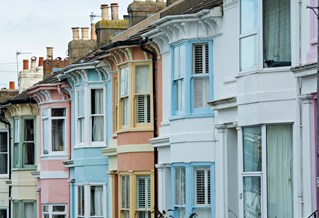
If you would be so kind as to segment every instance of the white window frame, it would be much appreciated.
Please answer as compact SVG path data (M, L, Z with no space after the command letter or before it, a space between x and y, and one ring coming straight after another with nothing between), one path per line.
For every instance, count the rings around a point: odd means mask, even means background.
M67 122L66 118L68 113L68 109L64 107L57 107L55 108L48 108L42 109L41 113L42 127L42 144L41 148L43 157L44 156L63 156L67 155L67 145L68 135L66 134L67 130ZM64 136L63 149L65 150L59 151L52 151L52 121L55 120L63 120L64 122L64 129L63 138ZM54 110L55 109L64 109L65 111L65 116L60 116L52 117L52 110ZM48 152L46 155L44 152L44 143L48 143ZM48 126L47 133L45 133L44 122L44 121L48 121ZM44 134L47 134L48 139L45 139Z
M120 77L118 81L119 81L119 93L120 111L119 115L121 119L120 120L120 126L121 128L125 128L129 127L130 123L130 96L130 87L131 89L130 82L130 73L129 66L126 65L121 68L120 69ZM128 84L123 84L126 82Z
M76 139L76 146L79 147L83 146L87 143L86 140L85 133L87 133L87 131L86 129L88 125L85 123L87 122L85 118L86 116L87 111L86 96L86 90L87 89L84 88L76 90L75 100L76 110L76 120L75 124L77 132ZM83 111L83 115L79 115L79 113L80 107ZM81 119L83 123L83 125L81 130L81 125L80 127L79 123ZM83 98L79 99L81 93ZM83 102L79 102L79 100L83 100ZM80 138L81 136L81 140Z
M65 218L67 218L67 205L65 204L42 204L42 218L44 218L45 215L49 215L49 218L52 218L53 215L65 215ZM53 209L54 206L64 206L65 210L62 212L54 212ZM48 212L44 212L44 206L47 206L48 208Z
M101 183L92 183L88 184L76 184L75 187L75 210L76 218L92 218L97 217L97 218L101 217L106 218L106 185ZM92 186L97 186L102 187L103 191L102 196L102 202L101 200L102 205L102 209L103 215L101 216L91 216L90 213L90 201L91 196L90 191ZM80 186L84 187L84 216L79 216L78 213L78 187L82 187Z
M105 122L105 93L106 93L104 88L102 87L91 87L87 90L89 90L89 100L91 106L92 105L92 99L91 98L92 94L91 94L93 90L102 90L102 96L103 100L102 107L102 113L100 114L92 114L92 106L91 107L90 105L89 123L90 123L89 128L90 137L89 137L91 145L94 146L102 146L104 143L106 137L105 130L106 127ZM102 129L103 127L102 136L103 140L97 141L93 141L93 126L92 128L93 117L102 117L103 119L103 124Z
M8 177L9 173L9 132L6 130L0 130L0 134L5 133L6 133L7 137L6 144L7 142L7 151L5 152L1 152L0 150L0 154L6 154L7 158L7 170L5 171L8 171L4 174L0 174L0 178L4 177Z
M211 201L210 203L210 200L211 194L208 192L212 190L209 190L208 187L211 186L210 180L211 176L209 178L208 176L208 172L211 173L210 170L212 170L208 167L195 167L194 170L194 206L202 206L209 207L210 210ZM205 189L204 198L204 203L198 203L197 200L197 175L197 171L204 171L204 191Z

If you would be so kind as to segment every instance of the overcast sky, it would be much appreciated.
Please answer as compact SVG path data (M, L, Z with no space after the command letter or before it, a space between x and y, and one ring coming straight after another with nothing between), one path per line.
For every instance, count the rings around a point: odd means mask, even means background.
M33 56L46 58L46 47L54 47L53 53L54 57L66 58L67 44L72 38L72 34L71 27L90 27L90 16L91 12L98 15L101 15L100 4L110 4L115 2L119 4L119 9L120 19L123 19L123 15L127 13L127 6L134 0L107 0L103 1L99 0L12 0L1 2L0 13L0 88L4 87L8 88L9 81L15 81L17 86L17 74L16 51L23 52L32 52L32 54L22 54L18 56L19 62L19 70L22 70L22 59L29 59ZM101 19L96 18L95 22Z

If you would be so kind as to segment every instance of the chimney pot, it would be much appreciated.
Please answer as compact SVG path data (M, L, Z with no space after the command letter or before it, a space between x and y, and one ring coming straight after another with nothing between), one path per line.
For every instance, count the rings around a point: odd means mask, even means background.
M118 7L119 7L117 3L111 3L111 14L112 20L118 20L119 19L118 16Z
M82 40L88 40L89 39L88 34L89 27L82 27L81 30Z
M11 90L15 89L15 82L14 81L10 81L9 84L9 89Z
M31 58L31 71L36 71L36 62L37 58L34 56L32 57Z
M93 22L91 25L91 40L96 41L97 37L96 32L95 25Z
M101 6L101 10L102 20L108 20L109 14L108 10L109 8L107 4L102 4Z
M42 67L43 66L44 58L43 57L39 57L38 67Z
M71 30L72 28L73 40L75 41L79 40L79 27L72 27Z
M28 70L29 68L29 61L27 60L23 60L23 70Z
M47 57L45 57L49 60L52 60L53 58L53 47L46 47L47 53Z

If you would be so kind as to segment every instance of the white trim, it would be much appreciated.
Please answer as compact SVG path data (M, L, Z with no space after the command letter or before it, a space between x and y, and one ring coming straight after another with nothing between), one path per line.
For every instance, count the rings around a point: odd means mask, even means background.
M40 179L67 179L68 177L68 172L56 171L41 171L40 174Z

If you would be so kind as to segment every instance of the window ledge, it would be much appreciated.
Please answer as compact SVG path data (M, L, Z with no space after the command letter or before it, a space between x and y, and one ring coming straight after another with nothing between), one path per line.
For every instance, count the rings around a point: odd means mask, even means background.
M55 155L51 154L53 155L42 155L40 158L40 159L45 160L51 160L55 159L59 160L68 158L68 155L66 154L58 154L60 155L56 154Z
M83 149L98 148L104 148L108 147L105 145L93 145L95 146L91 145L86 145L88 146L77 146L72 149L76 150L79 149Z
M12 168L12 171L35 171L36 169L36 167L31 167L33 168L29 167L31 168Z
M284 67L275 67L271 68L255 69L249 70L247 71L239 72L239 75L235 76L236 79L244 76L250 75L257 74L272 73L285 72L291 71L291 66L286 66Z
M124 128L117 131L116 134L128 132L144 132L153 131L153 128L151 127L145 127L147 128L143 127L138 127L134 128Z
M192 114L180 116L173 116L168 119L171 121L182 119L188 119L203 118L209 118L214 117L214 114L210 113L207 113L203 114Z

